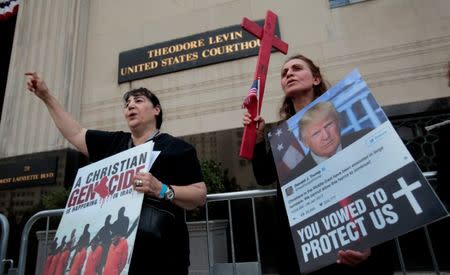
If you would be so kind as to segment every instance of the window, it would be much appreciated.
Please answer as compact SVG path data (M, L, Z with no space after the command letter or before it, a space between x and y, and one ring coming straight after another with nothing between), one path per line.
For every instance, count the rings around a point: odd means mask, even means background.
M366 1L368 0L329 0L330 6L330 8L335 8L345 6L356 3Z

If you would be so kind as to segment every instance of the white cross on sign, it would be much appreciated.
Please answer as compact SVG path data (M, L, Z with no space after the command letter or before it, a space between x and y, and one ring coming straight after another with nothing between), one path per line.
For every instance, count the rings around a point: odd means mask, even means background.
M401 177L397 179L397 180L401 188L401 189L392 194L395 199L396 199L400 197L401 196L406 196L406 197L417 215L423 212L422 209L418 203L416 199L412 193L412 191L421 187L421 183L419 181L415 181L415 182L409 185L407 185L407 184L403 178L404 177Z

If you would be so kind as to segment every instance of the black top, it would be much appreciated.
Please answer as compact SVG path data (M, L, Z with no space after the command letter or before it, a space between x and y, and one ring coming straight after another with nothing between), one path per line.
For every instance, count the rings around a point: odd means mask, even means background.
M166 232L169 237L162 241L148 235L139 227L137 232L129 274L169 274L187 274L189 263L189 238L183 209L168 201L159 201L154 198L144 197L143 209L158 203L158 207L169 211L175 215L175 226ZM162 182L168 185L177 185L181 186L203 181L200 165L194 147L183 141L168 134L162 133L153 138L155 151L161 151L150 170L150 173ZM91 161L97 161L128 149L132 133L118 132L109 132L94 130L88 130L86 134L86 143Z
M255 145L252 163L254 176L258 184L263 185L268 185L277 182L277 210L280 215L277 215L279 224L277 229L279 233L278 248L275 252L278 258L278 270L280 275L291 274L300 274L294 243L291 232L278 178L276 168L271 150L266 150L266 145L264 141ZM367 260L354 267L337 264L333 264L310 274L318 275L327 274L371 274L376 275L389 274L393 274L393 270L395 255L395 249L393 241L389 241L380 245L373 247L371 255Z
M275 164L271 149L267 151L265 142L262 142L255 145L253 158L252 160L253 172L256 180L259 185L270 185L277 181L277 193L276 202L278 225L276 231L278 239L276 239L277 245L276 251L273 251L272 255L276 255L277 259L277 267L280 275L293 274L291 275L300 274L294 243L292 237L287 215L284 204Z

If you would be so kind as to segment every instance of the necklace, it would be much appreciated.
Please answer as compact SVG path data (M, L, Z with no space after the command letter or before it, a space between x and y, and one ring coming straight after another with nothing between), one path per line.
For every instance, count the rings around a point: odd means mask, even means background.
M156 131L152 133L149 137L145 142L151 141L154 138L160 133L160 130L158 129L156 129ZM134 146L133 142L132 141L132 137L130 137L128 144L128 149Z

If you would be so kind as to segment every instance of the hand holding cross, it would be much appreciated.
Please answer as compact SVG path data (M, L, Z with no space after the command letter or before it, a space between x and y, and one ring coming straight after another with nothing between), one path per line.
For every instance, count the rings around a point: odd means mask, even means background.
M287 55L288 48L288 44L283 41L276 36L274 34L277 21L277 15L268 9L263 28L254 22L244 17L241 25L244 29L260 39L260 47L257 62L256 70L254 75L254 79L259 81L259 97L257 101L252 104L247 105L248 112L250 113L252 118L256 117L260 113L263 99L264 91L268 68L272 47L274 47L283 53ZM250 160L253 158L254 147L256 140L256 123L251 123L244 128L244 131L240 151L240 157Z

